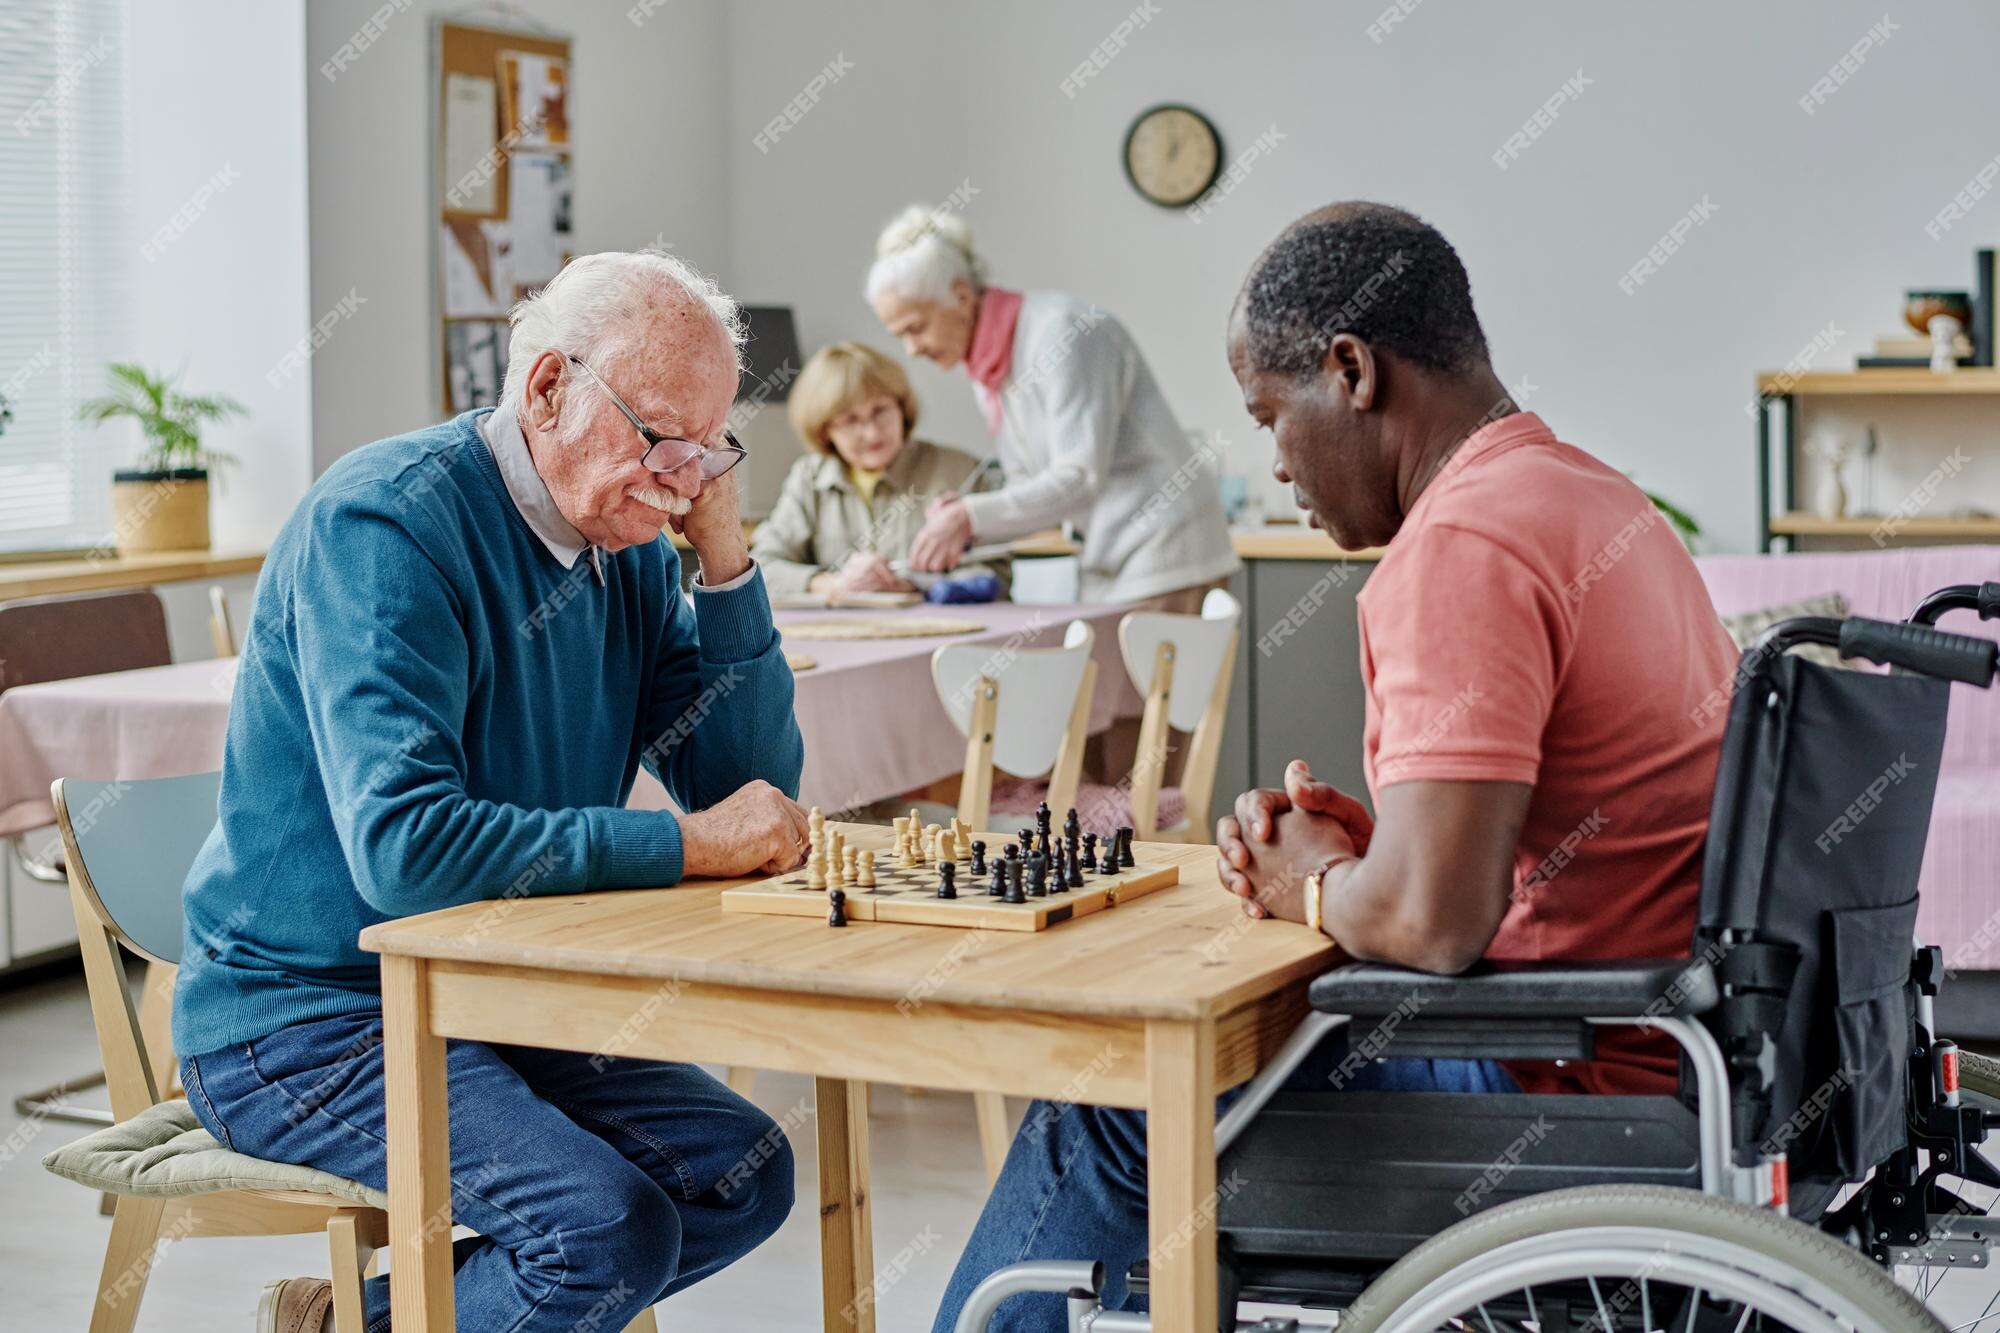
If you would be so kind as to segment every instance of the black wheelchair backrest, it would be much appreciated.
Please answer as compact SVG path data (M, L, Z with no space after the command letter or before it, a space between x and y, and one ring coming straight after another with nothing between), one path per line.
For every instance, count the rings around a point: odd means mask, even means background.
M1719 762L1701 890L1696 953L1713 961L1724 1000L1706 1019L1731 1063L1738 1163L1784 1152L1794 1181L1854 1179L1906 1142L1903 1093L1911 1047L1913 945L1917 891L1944 739L1950 680L1990 684L1996 648L1993 642L1885 621L1805 618L1776 626L1742 656ZM1803 642L1821 642L1898 669L1891 674L1826 667L1784 653Z

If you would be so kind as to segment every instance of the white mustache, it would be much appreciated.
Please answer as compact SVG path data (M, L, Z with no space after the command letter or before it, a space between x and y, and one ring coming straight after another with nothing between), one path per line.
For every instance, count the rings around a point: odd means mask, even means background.
M633 487L628 493L642 503L673 516L684 516L690 511L692 502L685 497L657 487Z

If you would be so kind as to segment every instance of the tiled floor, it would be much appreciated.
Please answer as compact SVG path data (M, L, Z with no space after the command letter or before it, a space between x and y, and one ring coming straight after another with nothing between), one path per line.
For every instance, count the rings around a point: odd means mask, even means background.
M39 1159L52 1145L86 1130L54 1121L26 1126L10 1106L16 1093L95 1067L97 1056L80 976L0 991L0 1279L0 1329L83 1333L108 1225L93 1194L39 1170ZM886 1333L927 1330L954 1259L981 1205L983 1182L970 1097L946 1093L910 1094L898 1088L877 1087L871 1124L877 1266L906 1249L912 1256L904 1273L880 1293L877 1326ZM139 1323L141 1333L222 1333L250 1329L258 1291L271 1276L327 1272L325 1245L314 1236L245 1240L189 1240L165 1246L154 1268ZM797 1207L779 1234L745 1261L660 1307L662 1330L808 1330L820 1328L815 1167L809 1147L800 1145ZM1949 1273L1935 1293L1934 1307L1947 1325L1966 1333L2000 1293L2000 1269ZM778 1118L811 1094L808 1079L765 1073L758 1077L756 1100ZM1978 1333L2000 1333L2000 1315L1978 1325Z

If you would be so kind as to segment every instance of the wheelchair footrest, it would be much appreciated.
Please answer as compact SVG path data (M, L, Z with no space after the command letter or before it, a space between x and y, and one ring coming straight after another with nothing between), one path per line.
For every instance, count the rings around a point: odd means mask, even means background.
M1386 1264L1462 1218L1514 1199L1568 1187L1617 1183L1699 1188L1697 1120L1691 1112L1671 1097L1335 1092L1279 1093L1218 1162L1218 1231L1237 1258L1245 1288L1259 1287L1264 1269L1315 1266L1339 1270L1360 1263ZM1342 1281L1326 1294L1337 1300Z

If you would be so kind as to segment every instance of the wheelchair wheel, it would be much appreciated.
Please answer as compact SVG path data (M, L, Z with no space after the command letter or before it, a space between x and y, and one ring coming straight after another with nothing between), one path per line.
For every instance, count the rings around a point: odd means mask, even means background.
M1414 1250L1372 1283L1343 1318L1340 1333L1433 1333L1437 1330L1468 1330L1472 1333L1822 1333L1945 1333L1945 1325L1859 1252L1799 1222L1745 1205L1680 1189L1643 1186L1606 1186L1562 1190L1517 1201L1458 1223Z

